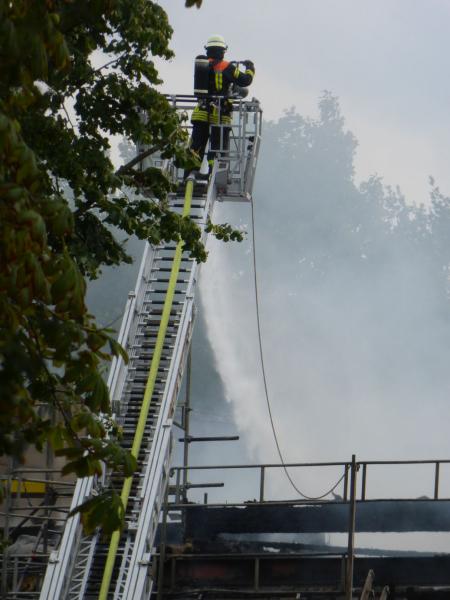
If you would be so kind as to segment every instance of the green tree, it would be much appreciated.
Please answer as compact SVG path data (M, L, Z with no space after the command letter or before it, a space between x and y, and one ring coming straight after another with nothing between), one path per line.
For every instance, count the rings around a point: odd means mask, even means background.
M85 307L86 279L98 278L102 265L114 265L132 260L112 232L117 230L157 244L164 240L182 240L198 261L207 258L195 223L170 211L166 199L172 184L155 168L140 173L129 165L115 171L109 157L110 137L115 134L150 146L185 166L193 164L180 118L156 87L160 82L152 57L168 59L174 55L168 45L172 31L163 8L149 0L0 0L0 403L0 453L20 460L29 444L41 450L48 442L58 454L67 458L63 473L73 472L80 476L101 472L101 461L130 475L136 465L134 459L117 444L115 424L110 419L109 395L101 371L103 363L114 355L125 354L108 330L100 328ZM157 201L139 195L138 190L144 186ZM144 111L149 119L140 118Z

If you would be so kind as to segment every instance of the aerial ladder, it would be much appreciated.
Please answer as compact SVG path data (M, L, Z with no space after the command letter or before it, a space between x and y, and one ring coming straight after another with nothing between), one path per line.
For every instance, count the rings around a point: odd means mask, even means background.
M200 266L183 249L182 243L171 242L155 247L146 243L135 288L128 296L118 339L129 355L128 365L120 357L114 358L107 380L116 419L123 429L122 444L137 457L138 467L133 477L125 480L118 473L106 472L100 477L88 477L77 481L71 506L72 510L107 486L120 491L126 508L124 529L105 542L99 531L92 535L83 534L79 513L69 517L64 526L58 548L51 552L40 594L41 600L138 600L151 598L154 580L154 549L156 533L161 519L161 508L168 489L171 457L173 420L194 325L196 289ZM235 99L229 148L216 157L210 179L202 184L191 178L183 186L183 172L172 162L155 153L142 161L142 169L151 166L161 168L178 187L180 191L168 195L171 208L194 220L201 230L204 243L207 237L206 226L217 201L250 201L261 139L262 112L258 100ZM168 97L176 110L189 115L196 103L195 96L179 95ZM138 147L139 155L147 149Z

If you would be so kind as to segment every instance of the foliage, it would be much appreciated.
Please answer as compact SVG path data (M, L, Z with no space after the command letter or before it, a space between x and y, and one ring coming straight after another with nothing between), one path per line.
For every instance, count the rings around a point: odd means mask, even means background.
M70 514L72 516L79 513L85 534L93 534L97 527L101 526L103 533L107 535L120 528L123 524L124 508L120 496L113 490L108 490L100 495L95 495L89 499L82 505L75 508Z
M115 173L109 154L111 136L118 135L148 145L189 168L195 162L188 150L180 118L155 87L161 82L152 57L172 58L168 44L172 31L162 7L148 0L25 0L0 0L0 386L1 392L0 453L22 461L28 444L41 451L47 442L67 461L63 472L82 476L101 472L101 462L130 476L135 466L134 460L117 445L118 431L110 416L109 394L100 367L113 356L128 358L109 330L100 328L85 307L86 279L98 278L102 265L114 265L131 260L111 231L118 230L155 243L182 239L197 261L207 258L196 224L170 211L165 198L172 186L162 173L151 168L140 173L127 165ZM138 193L144 187L157 203Z
M213 224L209 219L205 229L209 233L213 233L216 238L224 242L235 241L241 242L244 238L244 234L240 231L235 229L227 223L219 225L217 224Z

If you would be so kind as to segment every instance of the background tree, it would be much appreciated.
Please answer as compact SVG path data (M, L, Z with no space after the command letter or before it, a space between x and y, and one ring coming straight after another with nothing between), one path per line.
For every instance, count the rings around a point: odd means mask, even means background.
M329 439L334 439L337 447L346 447L350 423L360 423L350 432L353 450L364 444L363 414L377 424L376 435L395 436L395 428L403 430L402 449L417 453L420 423L431 429L436 415L448 414L447 400L450 378L446 358L450 342L449 287L450 240L449 235L450 201L431 180L430 196L421 207L407 201L399 189L385 186L381 178L376 175L359 184L355 181L353 161L357 146L356 138L346 129L337 98L325 92L320 99L317 117L306 117L291 109L276 122L266 124L256 187L257 247L261 278L260 290L268 365L272 378L274 394L283 389L283 405L298 407L303 416L292 430L283 429L283 441L288 448L290 439L304 440L310 454L316 458L329 456ZM310 439L309 429L314 423L323 423L320 429L330 437ZM438 440L436 435L421 451L426 455ZM375 446L380 453L386 445L380 438ZM270 351L281 345L285 348L284 354ZM266 316L276 314L290 317L273 319ZM412 411L422 419L408 418ZM384 424L376 420L384 414ZM281 405L276 414L284 414Z
M135 460L117 444L115 426L109 418L109 399L101 368L104 360L123 353L108 329L99 328L85 306L86 279L97 278L102 266L131 261L111 228L157 244L164 240L183 240L198 261L207 258L195 223L170 211L165 198L172 184L156 168L141 172L125 167L115 172L109 154L111 136L118 135L149 146L187 166L192 164L180 118L155 87L160 82L152 57L172 58L168 44L172 31L164 11L157 3L146 0L22 0L18 2L0 0L0 397L0 453L21 460L28 444L40 450L48 442L59 455L68 457L63 473L73 472L80 476L101 472L101 461L130 475ZM156 202L136 192L144 186Z
M448 353L450 334L448 284L450 199L433 183L422 207L407 201L399 189L387 187L378 175L358 183L352 163L358 146L355 138L347 129L336 97L326 92L320 99L317 114L310 116L290 110L274 122L265 123L254 193L258 294L265 365L272 409L280 443L287 461L345 460L351 454L389 459L431 458L448 454L447 424L450 417ZM201 277L208 276L203 299L215 366L224 384L224 393L232 407L237 427L254 461L271 462L277 458L264 399L255 315L255 299L251 239L249 235L247 241L226 251L212 245L210 258ZM293 473L306 492L318 493L331 482L324 476ZM225 219L251 223L249 206L219 206ZM282 476L271 484L273 492L296 495ZM206 396L202 401L214 415L215 405ZM404 489L415 484L408 477Z

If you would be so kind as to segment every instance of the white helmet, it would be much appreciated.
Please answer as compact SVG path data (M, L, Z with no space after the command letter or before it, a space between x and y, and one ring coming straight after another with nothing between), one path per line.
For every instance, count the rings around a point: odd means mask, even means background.
M228 48L224 39L222 35L217 34L213 34L215 35L210 36L207 41L205 46L205 50L206 49L213 47L218 47L222 48L226 51Z

